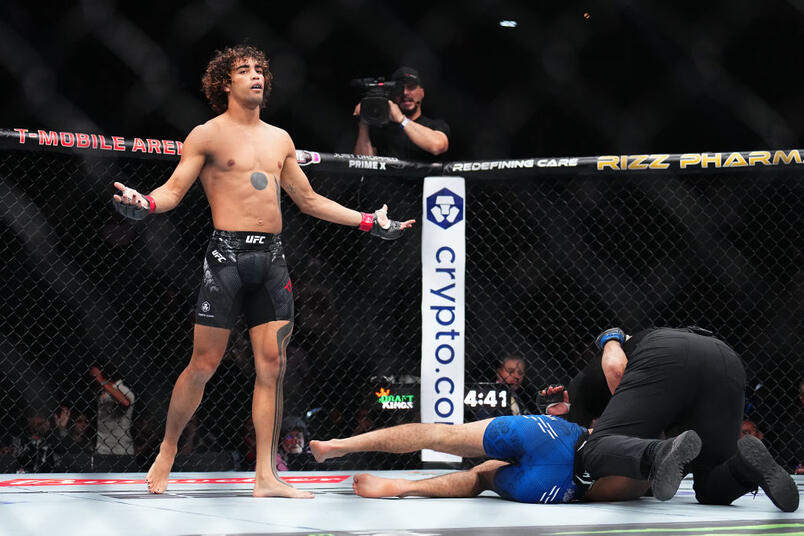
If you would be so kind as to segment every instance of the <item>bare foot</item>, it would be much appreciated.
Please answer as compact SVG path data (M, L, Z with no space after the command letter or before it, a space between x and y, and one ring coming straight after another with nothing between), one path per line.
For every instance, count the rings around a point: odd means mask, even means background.
M311 452L313 453L315 460L319 463L331 458L336 458L342 456L344 453L340 451L336 445L341 440L335 439L326 441L311 440L309 444Z
M358 496L370 498L392 497L401 496L402 492L400 484L397 480L373 476L369 474L358 474L353 477L353 489Z
M160 494L166 491L169 478L169 474L175 458L175 448L171 454L171 449L167 447L160 447L160 451L147 474L146 480L149 492L155 494Z
M276 497L293 498L308 499L315 498L311 492L292 487L280 481L265 481L263 482L255 482L255 486L253 492L253 497Z

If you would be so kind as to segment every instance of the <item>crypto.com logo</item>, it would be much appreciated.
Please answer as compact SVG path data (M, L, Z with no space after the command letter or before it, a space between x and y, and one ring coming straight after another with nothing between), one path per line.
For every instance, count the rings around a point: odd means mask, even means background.
M428 197L426 203L427 219L439 226L446 229L459 222L463 219L464 200L458 195L446 188L443 188Z

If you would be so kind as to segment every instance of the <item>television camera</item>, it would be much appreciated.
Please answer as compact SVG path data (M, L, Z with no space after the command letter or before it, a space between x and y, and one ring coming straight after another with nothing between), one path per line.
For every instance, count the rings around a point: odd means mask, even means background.
M402 84L395 81L386 81L383 77L377 78L360 78L352 80L351 85L361 91L360 110L360 119L367 124L371 126L380 126L386 124L389 119L389 107L388 100L399 94L403 88Z

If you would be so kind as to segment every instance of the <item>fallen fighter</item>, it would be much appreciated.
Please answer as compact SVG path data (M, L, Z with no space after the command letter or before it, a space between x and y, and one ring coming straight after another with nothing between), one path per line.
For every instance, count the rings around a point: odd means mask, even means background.
M405 424L369 432L348 438L309 442L311 451L318 462L356 452L408 453L428 449L464 457L492 457L470 470L454 472L421 480L391 479L360 473L354 477L353 488L356 494L367 498L417 496L434 497L474 497L486 490L492 490L505 499L529 503L564 503L581 497L589 485L575 476L575 451L589 438L589 429L556 417L544 415L505 416L457 425L422 423Z

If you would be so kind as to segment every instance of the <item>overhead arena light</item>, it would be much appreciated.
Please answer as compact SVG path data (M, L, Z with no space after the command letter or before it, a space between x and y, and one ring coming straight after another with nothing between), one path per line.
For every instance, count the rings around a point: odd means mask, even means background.
M498 23L501 27L514 28L518 25L517 21L513 20L502 20Z

